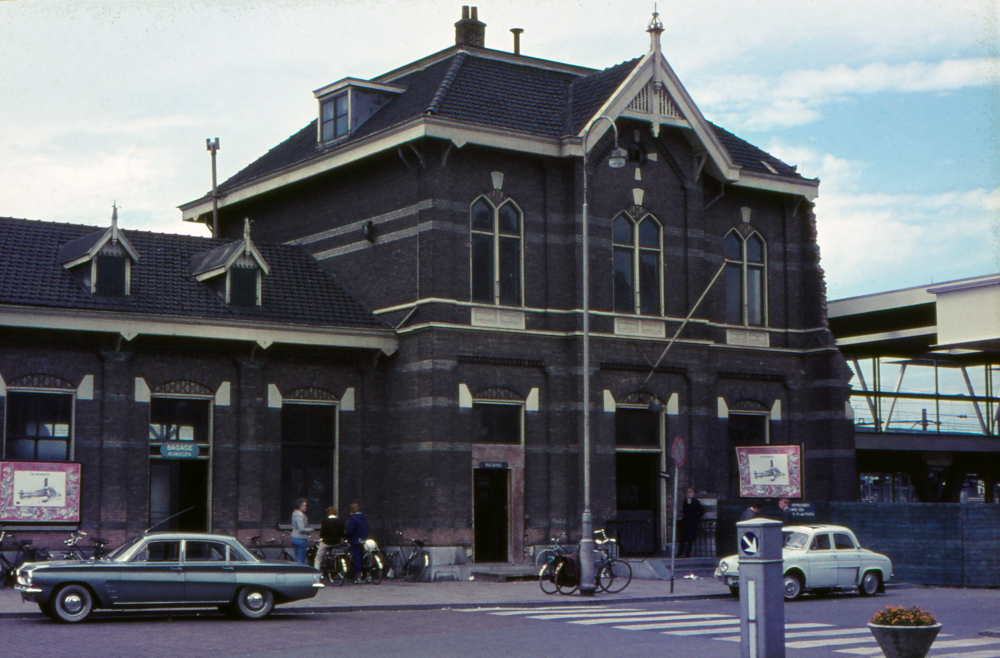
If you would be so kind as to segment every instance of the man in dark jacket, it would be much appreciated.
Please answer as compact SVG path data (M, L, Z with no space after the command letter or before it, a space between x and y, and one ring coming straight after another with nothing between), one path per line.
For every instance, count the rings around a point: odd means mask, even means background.
M686 498L683 504L683 516L681 522L681 534L678 552L678 557L691 557L691 553L695 542L698 523L704 515L704 510L700 501L696 498L694 489L689 487L686 493Z
M351 515L347 523L344 534L350 545L355 571L355 583L359 583L362 575L362 545L369 535L369 529L367 521L365 517L361 512L359 504L355 502L350 504L349 509ZM367 579L370 581L370 575Z
M338 516L338 512L337 508L331 506L326 509L327 517L322 523L320 535L321 540L317 552L314 564L314 568L321 569L326 555L331 548L339 544L344 540L345 528L344 522Z

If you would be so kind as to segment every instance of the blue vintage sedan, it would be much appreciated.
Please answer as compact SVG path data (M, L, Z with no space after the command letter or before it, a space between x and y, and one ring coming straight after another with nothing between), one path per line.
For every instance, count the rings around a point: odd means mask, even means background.
M18 569L16 589L25 601L37 603L42 612L53 619L69 623L83 621L95 608L124 609L159 607L216 607L226 613L249 619L260 619L270 614L274 605L314 597L322 585L320 572L312 567L292 562L259 560L235 538L221 535L194 533L149 533L131 539L102 560L27 563Z

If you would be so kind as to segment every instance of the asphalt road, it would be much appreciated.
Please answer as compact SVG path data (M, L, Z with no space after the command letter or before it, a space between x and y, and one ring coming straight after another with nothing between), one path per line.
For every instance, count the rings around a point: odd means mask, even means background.
M8 619L0 621L0 656L134 657L329 656L376 658L384 656L433 657L499 656L506 658L525 656L664 656L718 658L738 658L738 603L734 600L710 600L608 605L597 600L593 609L553 606L551 610L513 606L497 609L301 614L279 614L263 622L232 621L217 615L126 613L99 613L83 625L67 626L40 619ZM933 611L945 626L929 657L1000 658L1000 637L984 645L978 631L1000 627L1000 590L892 589L887 595L868 600L853 594L836 594L821 598L811 597L786 605L786 656L803 658L871 655L877 648L865 626L873 611L886 605L917 605Z

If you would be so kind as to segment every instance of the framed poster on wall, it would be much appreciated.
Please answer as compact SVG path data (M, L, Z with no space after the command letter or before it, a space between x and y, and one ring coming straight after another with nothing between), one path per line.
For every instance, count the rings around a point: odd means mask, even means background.
M750 498L775 498L779 497L802 498L803 480L801 453L801 445L767 445L735 447L739 469L740 485L740 496Z
M0 461L0 523L80 523L80 491L82 464L71 462L34 462Z

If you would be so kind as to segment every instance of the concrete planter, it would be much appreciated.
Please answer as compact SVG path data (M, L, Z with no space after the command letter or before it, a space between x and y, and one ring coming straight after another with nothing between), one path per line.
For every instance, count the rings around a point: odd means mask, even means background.
M868 626L886 658L924 658L930 649L941 627L941 623L930 626L896 626L878 625L869 623Z

